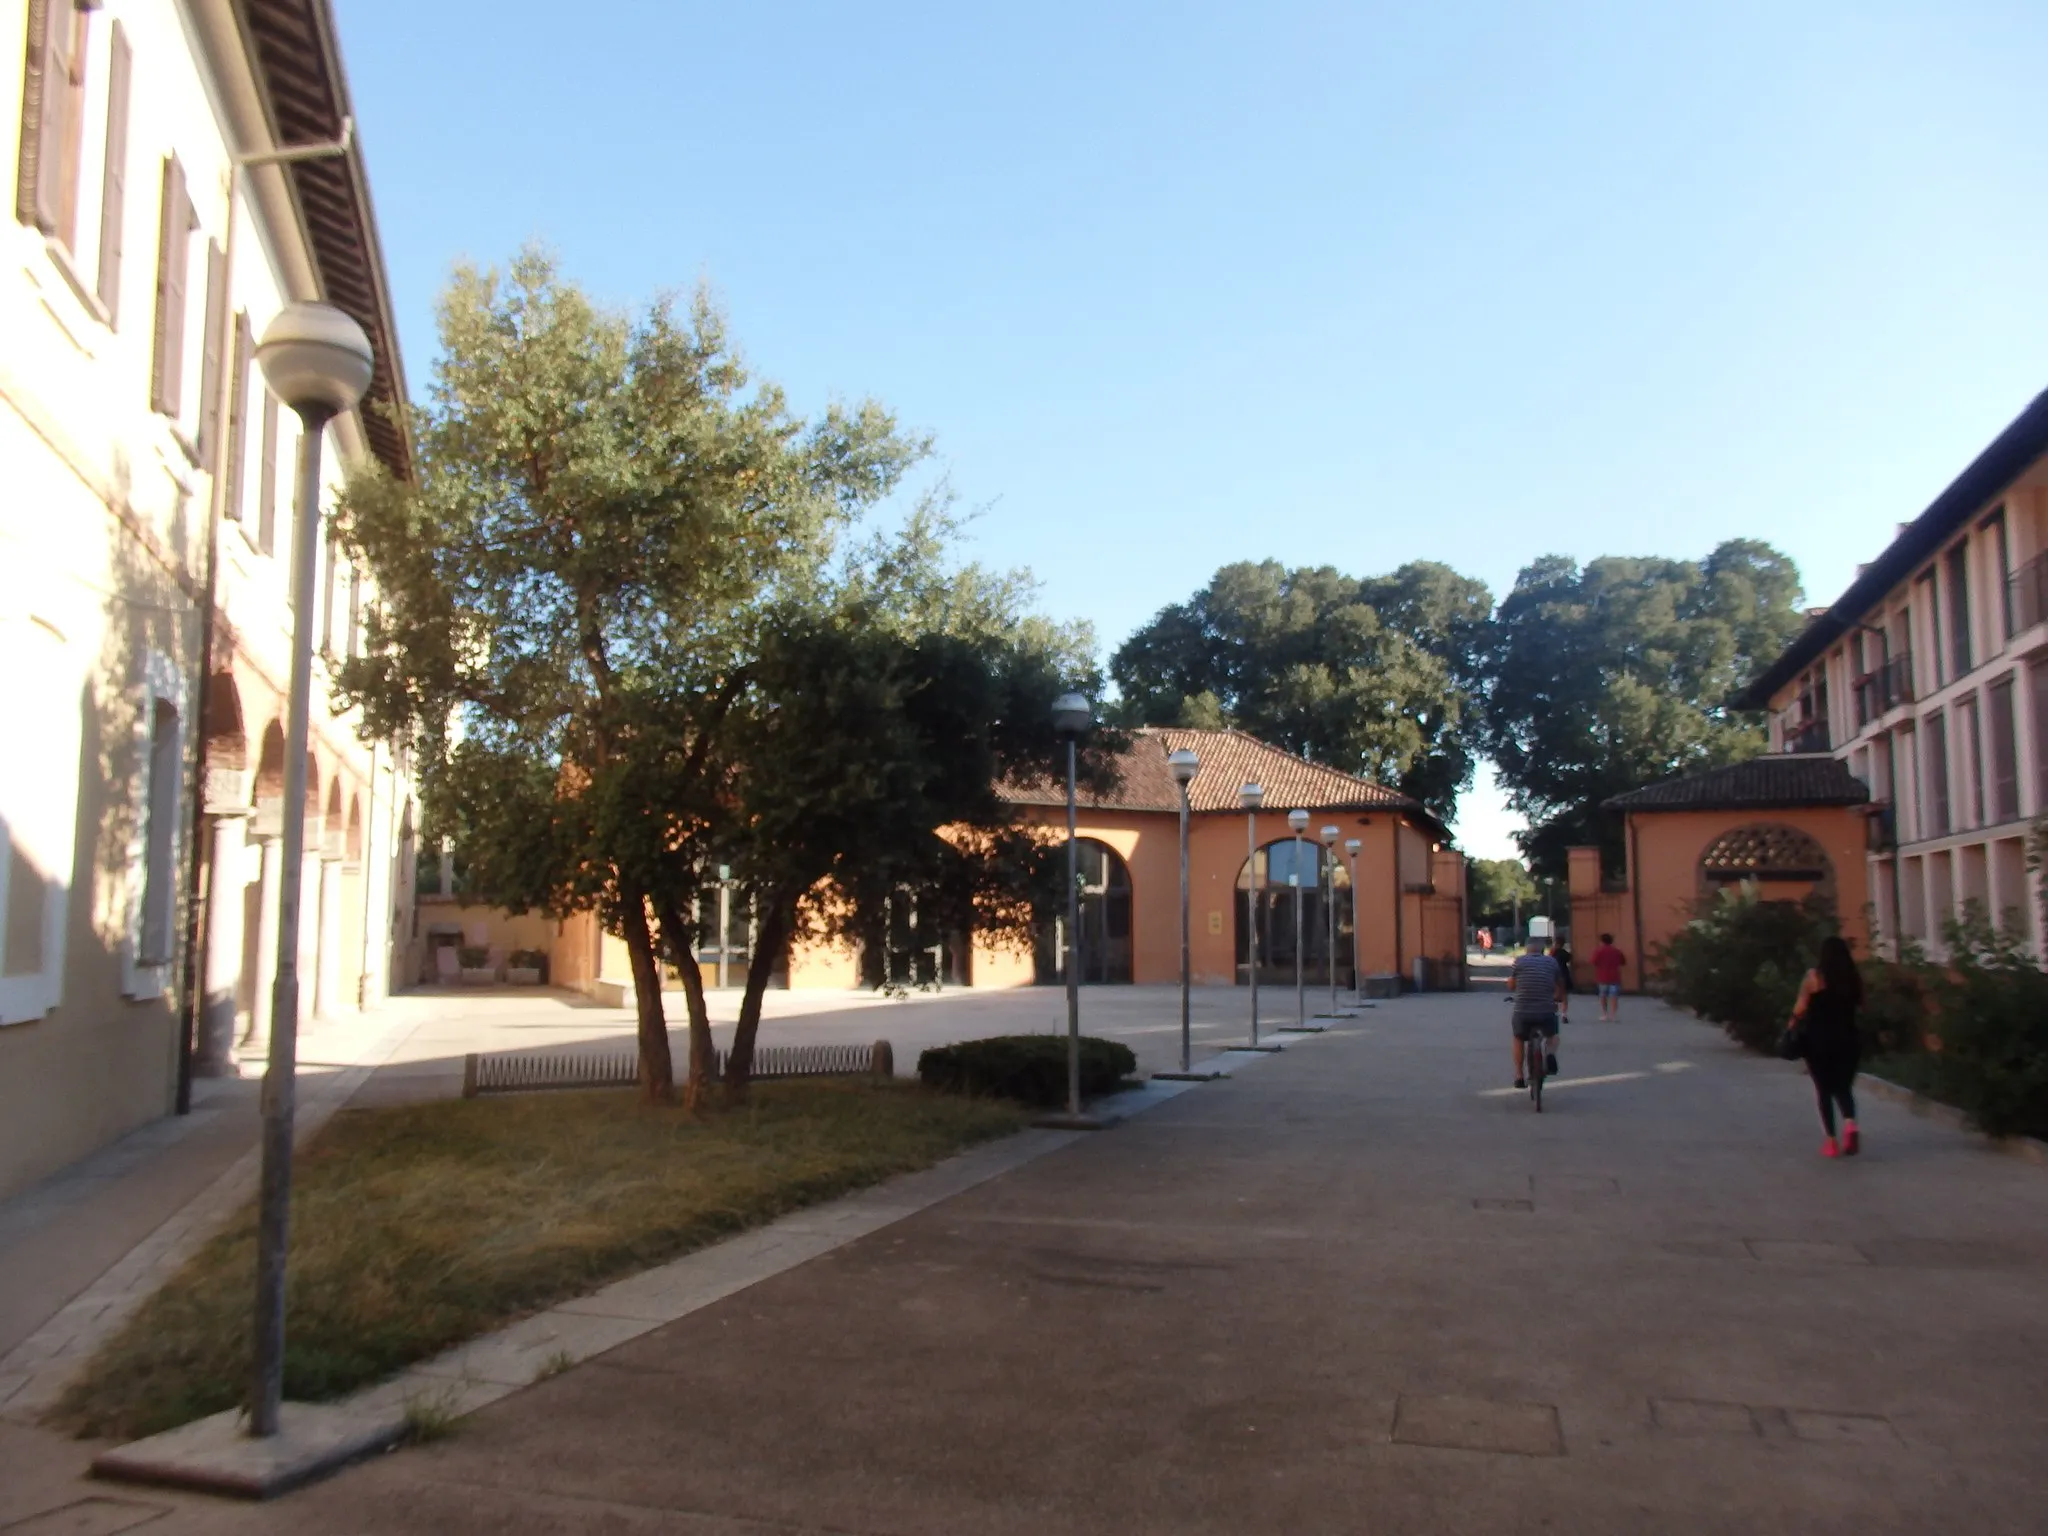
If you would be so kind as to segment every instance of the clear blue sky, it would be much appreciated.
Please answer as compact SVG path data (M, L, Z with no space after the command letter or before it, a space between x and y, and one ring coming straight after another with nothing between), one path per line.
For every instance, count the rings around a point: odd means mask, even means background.
M624 303L709 280L756 370L785 384L800 409L871 393L938 438L942 470L982 517L971 554L1037 572L1049 612L1093 619L1106 648L1229 560L1271 558L1372 573L1413 558L1442 559L1504 591L1535 552L1700 554L1724 536L1762 536L1792 554L1824 603L2048 380L2048 8L2033 0L1814 0L1687 7L1618 3L1370 5L714 5L644 0L566 8L533 0L336 0L413 384L430 371L433 296L455 258L495 261L540 238L601 298ZM1480 794L1460 828L1474 852L1507 852L1498 798Z

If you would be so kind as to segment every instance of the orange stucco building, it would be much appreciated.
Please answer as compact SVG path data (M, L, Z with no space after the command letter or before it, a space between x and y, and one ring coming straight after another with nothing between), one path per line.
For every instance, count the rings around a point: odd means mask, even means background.
M1669 778L1604 803L1624 816L1627 873L1621 882L1604 880L1596 847L1569 850L1574 985L1591 987L1590 955L1601 933L1611 933L1627 958L1622 980L1626 990L1641 990L1646 972L1653 984L1657 952L1720 890L1749 881L1765 899L1798 900L1817 893L1834 904L1844 934L1859 953L1867 953L1870 934L1865 860L1868 790L1838 759L1818 754L1765 756L1733 766Z
M1292 875L1300 877L1303 966L1312 985L1327 985L1332 957L1328 890L1334 886L1336 978L1348 989L1360 974L1377 987L1456 987L1463 984L1464 864L1441 823L1410 798L1380 784L1317 765L1232 730L1145 729L1118 758L1118 788L1101 798L1082 796L1077 819L1081 884L1080 976L1088 984L1165 983L1179 976L1179 791L1166 765L1169 752L1192 749L1201 763L1190 789L1191 970L1196 985L1244 984L1248 979L1249 930L1257 921L1262 982L1292 985L1296 946ZM981 932L954 936L935 968L942 983L995 989L1061 981L1065 913L1047 913L1032 942L1014 944ZM623 945L584 914L561 923L551 951L551 980L617 1002L632 995ZM850 988L863 984L861 957L845 944L799 941L786 956L777 983L793 988ZM709 985L741 985L747 948L745 912L734 893L713 940L699 950ZM1009 792L1021 815L1056 839L1065 834L1065 790L1048 785ZM1250 781L1265 789L1263 809L1252 819L1241 809L1240 790ZM1296 808L1310 812L1309 828L1298 851L1287 818ZM1335 857L1327 862L1319 835L1328 825L1338 828ZM1251 848L1257 846L1259 901L1252 903Z

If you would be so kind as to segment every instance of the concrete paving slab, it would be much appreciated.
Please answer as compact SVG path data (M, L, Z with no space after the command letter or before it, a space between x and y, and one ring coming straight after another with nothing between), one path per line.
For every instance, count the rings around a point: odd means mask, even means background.
M260 1440L247 1435L243 1414L231 1410L101 1454L91 1463L95 1475L114 1480L177 1487L250 1499L268 1499L399 1442L406 1430L403 1413L367 1411L349 1406L288 1403L281 1408L278 1434Z
M1853 1164L1815 1158L1810 1089L1794 1068L1738 1052L1709 1027L1633 999L1621 1025L1572 1025L1576 1071L1636 1075L1560 1099L1546 1116L1478 1095L1508 1070L1499 998L1405 998L1379 1011L1371 1037L1329 1034L1221 1084L1192 1087L1105 1137L1031 1133L1048 1148L921 1211L742 1288L476 1412L450 1441L370 1462L270 1507L166 1514L152 1533L510 1530L815 1531L978 1536L1233 1536L1264 1530L1389 1536L1570 1530L1593 1536L1888 1536L1940 1531L2036 1536L2048 1481L2039 1453L2048 1393L2037 1362L2048 1353L2048 1178L1950 1128L1879 1100L1862 1117L1869 1150ZM1763 1259L1751 1244L1839 1244L1871 1262ZM1541 1348L1523 1347L1523 1317L1544 1317ZM1480 1200L1529 1200L1532 1211L1475 1210Z

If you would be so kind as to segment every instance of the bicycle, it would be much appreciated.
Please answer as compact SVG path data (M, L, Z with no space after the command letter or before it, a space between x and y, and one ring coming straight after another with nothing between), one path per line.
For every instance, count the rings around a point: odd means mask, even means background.
M1543 1084L1550 1074L1549 1059L1556 1036L1545 1032L1540 1021L1532 1020L1525 1025L1517 1022L1516 1031L1523 1044L1523 1074L1535 1112L1543 1113Z

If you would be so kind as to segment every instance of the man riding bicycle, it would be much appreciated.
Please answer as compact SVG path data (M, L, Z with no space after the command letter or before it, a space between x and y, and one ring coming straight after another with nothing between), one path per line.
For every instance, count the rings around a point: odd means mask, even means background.
M1526 1088L1525 1048L1541 1038L1545 1043L1542 1075L1555 1076L1558 1070L1555 1048L1562 1013L1568 1008L1568 986L1562 969L1548 953L1548 939L1534 934L1527 941L1525 952L1512 963L1509 980L1509 999L1512 1009L1512 1051L1516 1089Z

